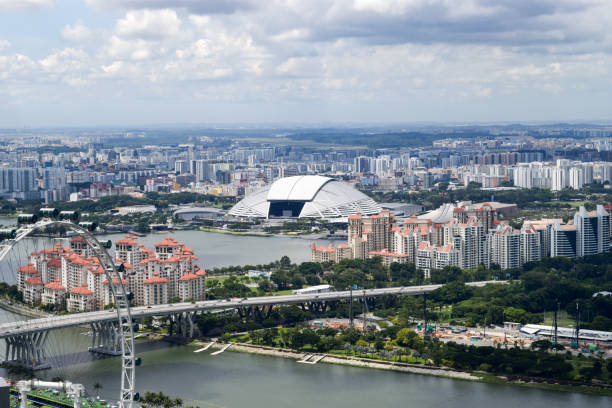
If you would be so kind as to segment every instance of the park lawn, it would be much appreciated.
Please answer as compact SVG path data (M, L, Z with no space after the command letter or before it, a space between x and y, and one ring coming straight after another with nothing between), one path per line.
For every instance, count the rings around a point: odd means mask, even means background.
M564 317L558 316L557 321L558 319L558 327L564 327L571 328L575 327L575 320L567 317ZM552 326L553 324L553 319L551 315L551 313L546 313L546 316L541 324L542 325Z

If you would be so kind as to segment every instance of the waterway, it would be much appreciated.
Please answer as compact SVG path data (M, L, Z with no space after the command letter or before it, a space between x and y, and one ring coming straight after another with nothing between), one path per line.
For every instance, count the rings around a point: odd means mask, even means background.
M137 240L149 248L153 248L154 244L163 240L165 236L170 236L194 250L194 254L199 258L200 266L205 269L217 267L236 265L249 265L266 264L278 260L285 255L289 257L292 262L299 263L311 260L310 245L314 242L320 245L320 242L301 238L281 236L275 236L265 237L236 235L199 231L175 231L171 233L150 234ZM98 235L99 240L109 239L113 241L123 238L125 234Z
M209 352L193 353L196 348L187 346L169 346L164 348L139 353L144 362L137 370L137 388L142 394L146 391L159 391L183 398L185 403L202 407L229 408L259 408L282 407L302 408L321 407L353 408L360 407L445 407L454 408L495 406L496 408L537 407L573 408L580 407L598 408L610 407L612 398L470 382L450 379L327 364L305 365L286 359L228 352L212 357ZM86 369L78 369L79 379L92 392L97 381L103 386L99 395L108 400L116 399L119 389L119 361L116 357L86 363Z
M289 257L292 262L299 263L311 260L310 245L314 243L328 245L329 241L319 241L294 237L280 236L273 236L267 237L236 235L191 230L183 231L166 232L162 234L148 234L137 241L152 249L156 243L163 240L165 236L170 236L194 250L194 254L199 258L199 265L205 269L236 265L251 265L266 264L278 260L285 255ZM110 240L114 242L124 237L126 234L110 234L96 236L100 240ZM0 217L0 226L15 225L15 218L7 217ZM35 244L27 244L28 249L36 247L40 248L50 246L46 243L39 242ZM26 254L25 250L18 248L14 256L19 257Z

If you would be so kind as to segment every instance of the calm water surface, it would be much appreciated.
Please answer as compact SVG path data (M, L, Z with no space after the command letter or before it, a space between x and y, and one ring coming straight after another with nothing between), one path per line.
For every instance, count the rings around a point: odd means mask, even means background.
M236 265L250 265L265 264L278 260L285 255L289 256L292 262L300 263L311 259L310 247L312 240L280 236L264 237L235 235L197 231L176 231L172 233L150 234L137 240L149 248L153 248L154 244L163 240L165 236L170 236L194 250L194 254L199 258L200 267L209 268ZM109 239L114 242L124 237L126 234L112 234L97 236L101 240ZM322 242L326 245L330 245L328 241L313 241L318 243Z
M282 407L302 408L321 407L354 408L387 407L456 407L533 408L537 407L574 408L579 407L600 408L612 406L612 398L476 383L410 374L324 364L307 365L286 359L228 352L212 357L209 352L193 353L196 348L187 346L171 346L166 348L138 353L144 361L137 371L137 389L142 393L146 391L161 391L184 398L186 403L206 407L240 408L244 407L259 408ZM87 370L79 370L79 378L90 391L97 380L104 386L100 393L109 400L116 398L119 387L119 361L115 358L86 363Z
M165 236L171 236L194 250L194 254L199 258L200 266L205 269L210 268L237 265L249 265L266 264L278 260L284 255L288 255L293 262L299 263L311 260L310 246L314 241L318 244L329 245L330 241L319 241L290 237L279 236L265 237L235 235L197 231L176 231L157 234L150 234L137 240L152 250L155 243L163 240ZM124 237L125 233L96 236L100 240L110 240L114 242ZM15 225L17 219L10 217L0 217L0 226L6 226ZM21 258L26 252L19 248L14 256ZM50 245L39 241L37 245L39 249ZM27 244L29 250L35 244Z

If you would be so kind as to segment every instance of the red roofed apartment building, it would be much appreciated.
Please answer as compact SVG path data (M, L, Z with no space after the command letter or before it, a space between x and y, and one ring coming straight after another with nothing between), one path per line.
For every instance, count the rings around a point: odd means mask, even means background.
M386 210L377 215L365 216L354 214L348 216L348 242L337 247L311 245L311 258L313 262L339 262L343 259L360 259L380 257L385 265L393 263L413 263L428 277L432 269L441 269L447 266L455 266L465 269L472 269L482 265L488 267L493 263L499 264L502 269L515 268L527 262L534 261L551 254L551 229L548 225L530 227L527 221L522 230L514 230L502 219L516 215L516 205L491 202L476 204L469 202L462 202L457 204L448 203L435 210L420 216L413 215L398 226L393 215Z
M83 284L82 286L73 288L69 291L69 295L67 303L67 310L70 312L81 312L92 311L95 309L95 305L94 294L91 290L87 289L87 284Z
M168 291L168 279L161 277L156 273L153 277L147 279L143 281L144 287L144 300L145 304L149 305L153 305L164 304L169 302Z
M56 244L53 248L31 253L26 264L17 269L17 289L23 293L25 301L32 304L53 304L60 308L65 306L69 311L99 310L112 302L112 296L106 275L97 258L91 256L84 240L77 236L70 241L70 248L65 248L60 244ZM201 300L205 298L205 281L206 273L197 266L198 259L192 250L171 237L167 237L156 245L154 251L137 242L137 237L129 235L116 242L117 262L123 265L124 271L112 281L119 284L119 277L125 287L134 294L135 305L144 305L165 303L174 298Z

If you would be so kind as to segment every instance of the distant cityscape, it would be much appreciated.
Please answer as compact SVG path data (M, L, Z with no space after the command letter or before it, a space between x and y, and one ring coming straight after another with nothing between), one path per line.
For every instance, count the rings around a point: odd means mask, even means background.
M147 131L123 133L128 143L118 143L116 133L90 135L90 132L3 134L0 174L0 192L7 207L55 205L59 202L94 202L105 197L127 197L138 200L153 194L191 193L228 200L222 207L173 206L174 216L156 226L145 221L144 228L171 228L173 223L184 222L255 231L278 228L290 231L300 226L295 221L311 220L311 233L329 229L331 240L345 239L345 243L324 245L311 244L311 259L315 262L339 262L345 259L381 258L384 265L412 263L429 280L432 271L448 267L516 269L527 263L558 256L573 258L609 251L611 205L579 202L572 216L550 218L535 211L533 218L521 217L516 203L494 201L494 195L525 189L581 191L586 186L607 190L612 180L612 128L597 126L590 128L525 126L521 127L476 127L468 130L449 127L421 130L433 142L425 146L370 148L301 139L299 144L271 129L265 138L260 129L255 137L222 132L214 136L176 136L177 143L148 143ZM18 288L26 302L69 311L99 310L109 305L112 299L102 270L77 236L66 248L60 245L30 255L28 264L18 268ZM203 300L206 274L197 264L193 251L169 237L150 250L137 242L138 236L128 235L115 243L116 257L124 267L121 277L134 295L134 305L164 304L172 300ZM416 194L475 189L490 192L491 200L478 203L470 200L444 203L426 212L423 205L402 201L383 203L372 200L376 194ZM109 219L157 214L156 201L112 208ZM378 143L399 134L380 131ZM413 144L415 135L411 131L404 136Z
M200 131L168 132L167 138L160 138L157 132L131 132L77 131L1 132L0 161L0 195L6 199L54 201L74 201L121 195L139 196L148 192L167 193L185 191L229 197L242 197L279 178L307 174L325 174L353 183L366 190L391 191L411 191L434 188L438 183L448 183L448 188L457 189L476 182L483 188L515 187L560 190L567 188L579 189L593 183L606 184L612 182L612 127L598 126L579 128L574 126L556 127L518 126L514 127L444 127L413 131L366 129L346 130L347 136L322 133L317 136L304 135L300 132L270 129L266 132L259 129L250 138L243 132ZM370 148L359 144L365 135L371 136ZM216 136L201 136L208 133Z

